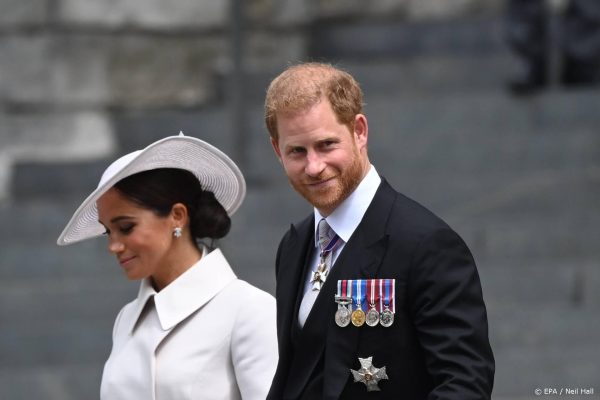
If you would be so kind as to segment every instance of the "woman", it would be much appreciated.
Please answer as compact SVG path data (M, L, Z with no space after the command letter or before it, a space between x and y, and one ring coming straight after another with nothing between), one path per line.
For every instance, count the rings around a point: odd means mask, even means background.
M222 152L205 142L181 135L164 138L144 149L123 156L110 165L104 173L97 188L80 206L58 239L58 245L66 245L103 234L108 237L108 248L117 258L128 278L142 280L137 298L123 307L116 319L113 331L113 348L104 368L101 387L101 400L258 399L265 400L277 362L275 302L272 296L238 279L218 248L211 251L200 239L214 240L224 237L229 231L231 215L237 210L245 195L245 182L237 166Z

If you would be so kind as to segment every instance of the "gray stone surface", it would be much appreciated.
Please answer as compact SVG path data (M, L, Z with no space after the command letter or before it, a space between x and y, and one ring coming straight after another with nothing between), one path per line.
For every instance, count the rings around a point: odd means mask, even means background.
M84 160L101 158L110 154L114 149L114 138L110 122L105 114L97 111L55 112L30 112L22 111L4 113L0 109L0 200L11 196L11 187L28 190L23 184L13 184L13 174L14 166L21 162L59 162L63 160ZM34 192L40 187L36 183L32 183ZM53 185L47 181L46 185Z
M105 27L116 28L122 27L167 30L175 28L200 28L205 29L220 28L226 23L228 15L228 1L199 0L148 0L144 1L134 0L97 1L93 0L59 0L58 16L61 21L68 24L92 26L96 25Z
M444 1L434 0L375 0L370 2L368 7L364 7L364 3L359 0L316 0L314 4L314 13L320 18L359 17L378 17L415 20L427 20L444 19L484 13L489 14L496 13L503 4L502 0L489 0L485 1L471 0L448 0Z
M21 0L0 0L0 28L22 27L23 26L28 27L40 25L48 21L48 8L49 0L29 0L25 1Z
M227 56L223 40L218 38L191 36L153 36L97 34L84 34L78 35L20 35L0 38L0 50L5 56L0 61L0 74L13 78L0 81L0 91L5 97L5 101L28 104L78 107L119 106L155 107L160 106L188 107L201 105L214 96L214 82L213 75L223 57Z

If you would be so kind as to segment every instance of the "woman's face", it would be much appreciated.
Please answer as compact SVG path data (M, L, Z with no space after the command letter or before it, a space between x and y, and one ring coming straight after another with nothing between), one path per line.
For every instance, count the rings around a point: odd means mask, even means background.
M129 279L141 279L158 275L167 270L173 262L173 239L173 231L175 224L171 216L163 217L158 216L152 211L142 207L123 196L118 190L112 188L98 199L97 203L99 222L105 227L108 238L108 248L117 258Z

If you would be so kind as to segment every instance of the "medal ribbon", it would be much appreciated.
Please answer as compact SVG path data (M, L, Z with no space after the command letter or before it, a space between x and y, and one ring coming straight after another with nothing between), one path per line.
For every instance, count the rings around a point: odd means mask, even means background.
M365 304L365 307L363 307L363 302L366 303L368 293L367 290L367 280L360 280L361 286L361 294L358 301L359 301L361 305L361 309L364 311L369 309L368 304Z
M362 280L354 280L353 283L353 289L354 293L352 295L352 302L356 307L356 309L361 309L362 311Z
M391 300L390 298L391 305L390 310L391 308L392 313L395 313L395 279L391 279Z
M348 281L346 280L338 280L337 285L337 296L340 297L347 297L348 295Z
M384 290L383 297L383 301L382 303L380 297L380 305L382 306L381 310L388 306L391 312L395 314L395 279L384 279L380 281L380 293ZM385 289L382 289L382 282L384 287L385 285Z
M368 309L370 309L372 305L376 308L377 307L376 302L375 292L376 284L376 280L374 279L370 279L368 280L367 281L367 305Z
M339 236L336 234L327 245L322 249L320 253L320 257L323 259L326 257L329 252L331 252L342 242Z
M383 279L377 279L377 283L379 294L379 312L382 312L384 308L384 302L383 304L384 299L383 292Z
M353 299L353 281L351 280L347 280L347 296ZM353 303L353 301L351 301L350 307L350 311L352 311L354 306Z

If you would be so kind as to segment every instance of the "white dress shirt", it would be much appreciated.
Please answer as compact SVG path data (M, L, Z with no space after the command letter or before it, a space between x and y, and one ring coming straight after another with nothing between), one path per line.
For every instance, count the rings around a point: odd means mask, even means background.
M116 320L113 333L113 347L104 369L101 387L101 400L172 400L201 399L228 400L239 399L264 400L270 387L277 363L276 313L274 297L237 278L220 250L216 249L202 258L174 281L157 293L148 279L143 280L137 298L122 309Z
M334 268L336 259L360 223L367 209L371 203L381 182L381 179L373 165L371 165L369 171L357 187L328 217L323 217L317 209L314 209L315 249L307 276L305 277L304 292L304 296L312 287L311 281L313 273L317 268L319 261L319 255L318 234L317 230L319 221L323 218L325 218L331 229L342 239L342 243L335 249L332 255L332 268Z

